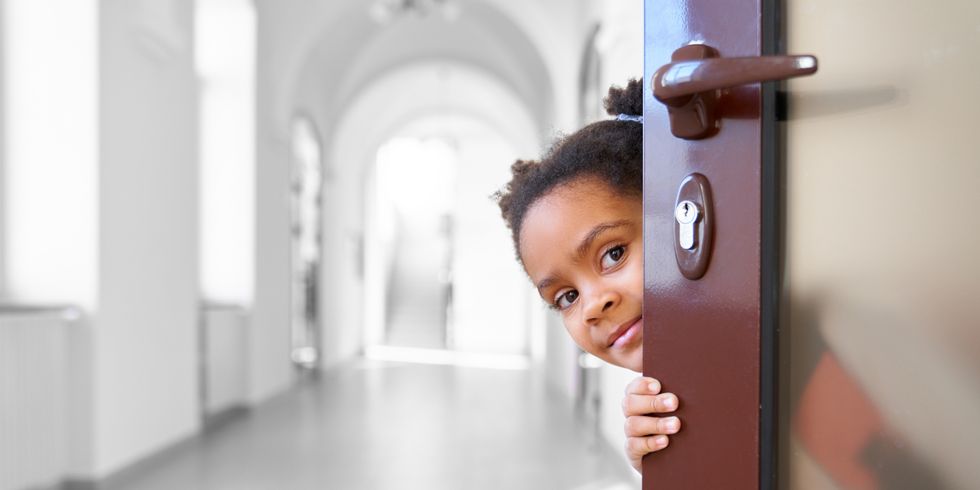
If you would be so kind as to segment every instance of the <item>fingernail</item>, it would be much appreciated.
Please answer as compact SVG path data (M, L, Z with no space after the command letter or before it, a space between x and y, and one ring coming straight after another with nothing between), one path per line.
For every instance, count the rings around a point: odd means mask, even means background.
M677 405L677 399L671 396L664 398L663 404L666 409L671 410L676 409Z
M654 381L649 383L648 388L651 392L655 393L659 392L661 387L659 383L660 382Z
M656 436L655 441L657 445L662 446L666 446L668 442L668 437L663 435L659 435L661 436Z
M665 425L668 431L677 431L679 428L679 419L675 417L671 417L665 420Z

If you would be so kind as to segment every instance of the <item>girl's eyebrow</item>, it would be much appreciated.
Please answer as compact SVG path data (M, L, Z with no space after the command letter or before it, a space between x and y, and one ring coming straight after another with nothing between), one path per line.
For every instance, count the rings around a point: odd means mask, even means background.
M611 229L622 227L627 227L631 226L630 221L625 219L616 221L598 224L582 239L576 250L576 256L580 259L586 255L594 242L601 234Z
M594 242L601 234L609 230L622 227L631 227L632 223L628 220L624 219L611 222L601 223L597 225L585 235L576 248L576 256L580 259L586 255ZM549 276L539 282L536 286L539 293L546 288L555 282L555 276Z

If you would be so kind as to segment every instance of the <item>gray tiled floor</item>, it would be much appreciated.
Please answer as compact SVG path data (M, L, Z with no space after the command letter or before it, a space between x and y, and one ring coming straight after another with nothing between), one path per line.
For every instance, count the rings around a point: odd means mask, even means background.
M532 371L512 371L362 361L334 370L279 397L140 468L126 472L107 486L110 490L239 489L622 489L636 488L631 476L613 449L603 444L596 444L584 421L578 420L569 401L549 391Z

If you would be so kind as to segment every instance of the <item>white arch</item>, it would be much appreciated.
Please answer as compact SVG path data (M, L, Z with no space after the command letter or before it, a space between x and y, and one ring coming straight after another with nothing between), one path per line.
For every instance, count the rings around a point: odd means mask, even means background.
M334 143L345 141L348 109L375 81L385 79L389 73L434 60L447 60L490 74L518 100L515 104L532 114L529 134L541 140L555 128L573 124L575 107L557 105L557 101L572 100L569 83L554 83L574 78L577 55L565 48L577 39L578 1L570 4L552 0L547 7L506 6L506 0L459 0L465 9L455 23L409 20L380 26L367 15L367 5L362 0L342 0L310 3L304 0L256 0L260 16L258 80L257 160L256 291L253 334L256 340L252 354L257 371L265 377L257 381L252 396L259 399L290 380L289 365L281 362L278 353L289 343L287 334L269 326L285 323L289 312L288 277L280 268L289 255L288 210L281 202L288 190L288 131L294 114L307 114L326 138L323 147L334 171L338 161L364 161L364 157L338 156ZM335 268L325 261L325 274L335 274L356 290L360 289L356 252L359 248L361 201L346 214L333 213L342 203L353 204L359 184L342 182L343 173L337 173L324 190L326 214L340 221L324 223L325 259L338 261ZM342 303L332 310L330 292L325 290L323 312L334 311L342 325L358 325L360 314ZM356 342L343 338L323 349L324 359L342 359L356 352ZM371 139L361 133L366 148L376 148L383 136ZM520 150L523 156L536 155L541 147L537 143ZM328 324L339 324L328 317Z
M398 129L426 114L465 114L483 121L503 135L525 154L535 154L540 148L539 128L533 116L514 92L492 74L465 64L449 61L431 61L408 66L391 72L363 88L339 117L336 132L324 138L330 151L328 161L329 170L338 173L345 170L338 162L364 162L363 150L372 154L379 144L391 137Z
M454 125L446 119L459 121L458 130L471 130L475 126L484 126L508 141L517 153L513 157L536 153L540 147L536 121L516 94L493 75L468 65L454 62L428 62L396 69L363 88L338 119L337 131L324 139L327 154L328 182L325 190L324 213L324 265L322 273L324 325L324 358L326 365L355 353L362 342L359 333L335 328L340 325L350 328L364 324L359 306L363 301L363 284L357 270L349 266L357 252L353 247L362 245L366 170L374 161L376 151L382 143L399 134L424 132L427 121L440 131L444 134L453 131ZM411 97L391 97L396 93L411 94ZM501 166L506 168L512 160L501 160Z
M516 93L533 115L541 135L550 128L555 118L554 62L546 57L540 40L532 39L531 35L542 33L529 32L493 2L485 1L465 2L460 18L450 23L439 18L407 19L383 25L373 22L362 5L344 10L322 25L320 36L304 47L308 53L292 80L287 80L283 87L289 91L291 99L285 109L291 112L300 109L311 111L321 128L329 134L338 123L340 115L361 88L389 71L431 60L452 60L473 65L497 76ZM550 38L553 45L561 42L556 38Z

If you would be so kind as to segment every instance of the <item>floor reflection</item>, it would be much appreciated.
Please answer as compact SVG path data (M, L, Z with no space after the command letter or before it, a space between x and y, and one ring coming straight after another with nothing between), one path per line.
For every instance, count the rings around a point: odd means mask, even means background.
M115 479L105 488L141 490L186 488L201 489L463 489L624 489L639 488L613 448L589 444L589 425L575 416L568 401L547 389L540 374L533 370L507 370L363 360L329 372L176 449Z

